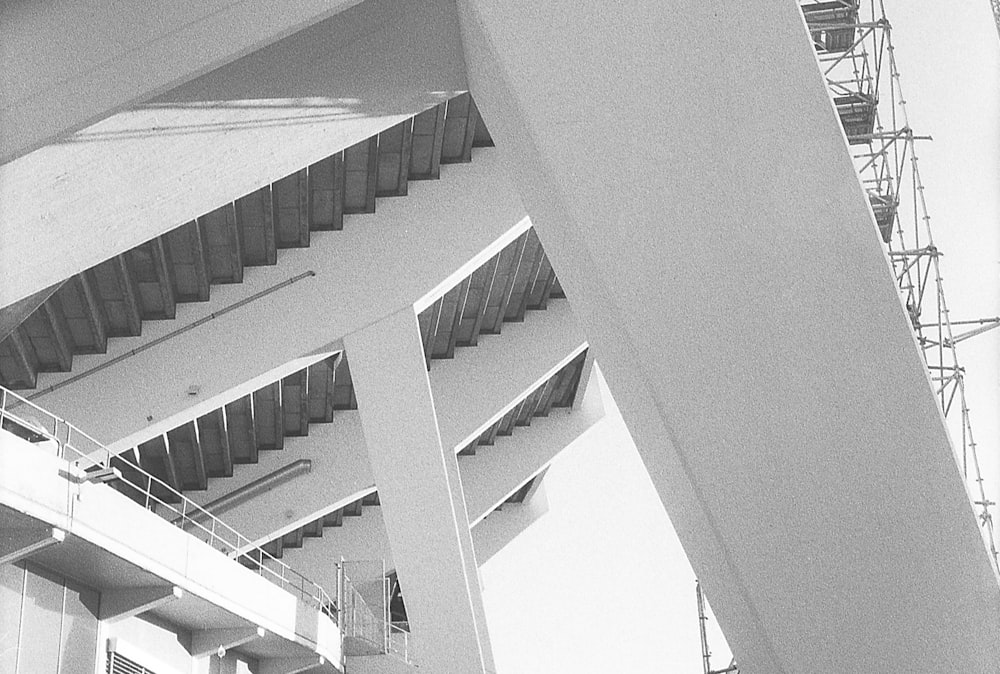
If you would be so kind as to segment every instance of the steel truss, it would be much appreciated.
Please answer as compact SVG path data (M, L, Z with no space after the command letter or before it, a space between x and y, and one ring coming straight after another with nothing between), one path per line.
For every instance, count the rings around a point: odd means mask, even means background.
M967 321L951 321L944 291L940 263L942 254L935 245L916 153L917 143L931 138L917 135L910 129L891 37L892 29L880 0L799 0L801 8L825 78L880 233L885 244L918 343L921 348L937 398L954 437L961 436L961 466L972 503L980 521L985 545L1000 570L992 516L993 503L987 499L965 393L965 369L959 364L957 343L1000 326L1000 317ZM953 331L956 326L966 326L960 335Z

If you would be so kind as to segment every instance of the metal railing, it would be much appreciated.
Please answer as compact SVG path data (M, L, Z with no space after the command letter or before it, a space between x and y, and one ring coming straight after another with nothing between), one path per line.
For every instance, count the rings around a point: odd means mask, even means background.
M345 563L341 561L338 565L338 595L341 619L341 632L345 640L351 639L363 642L365 646L371 649L371 654L385 654L412 665L409 632L391 622L389 614L388 591L388 578L383 578L384 605L378 613L372 609L362 595L353 585L345 570Z
M241 564L302 599L339 623L338 606L324 588L258 547L249 539L163 481L143 469L136 463L121 455L115 455L101 443L66 421L0 385L0 428L53 452L57 456L72 463L87 473L105 471L104 476L110 478L109 485L144 507L157 513L176 526L197 537ZM113 477L108 471L115 470Z
M388 628L386 636L386 653L396 657L408 663L412 663L410 646L411 634L410 632L390 622L386 624Z

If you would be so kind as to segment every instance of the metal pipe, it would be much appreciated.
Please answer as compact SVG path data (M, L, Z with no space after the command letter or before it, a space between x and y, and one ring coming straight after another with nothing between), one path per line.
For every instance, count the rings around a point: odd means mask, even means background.
M204 505L202 509L188 516L180 515L173 519L172 523L176 524L183 519L194 523L211 518L213 513L223 512L245 502L285 481L310 472L312 463L310 459L301 459L288 464L217 499ZM187 528L186 522L183 528Z

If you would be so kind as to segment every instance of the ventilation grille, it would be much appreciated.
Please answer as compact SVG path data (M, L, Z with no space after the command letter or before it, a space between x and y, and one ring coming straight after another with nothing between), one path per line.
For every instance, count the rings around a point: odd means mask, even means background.
M108 674L156 674L153 671L127 658L116 652L109 652L107 671Z

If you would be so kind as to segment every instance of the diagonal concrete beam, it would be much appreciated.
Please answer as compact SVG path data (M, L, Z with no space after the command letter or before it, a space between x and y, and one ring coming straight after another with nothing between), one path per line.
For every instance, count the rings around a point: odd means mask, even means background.
M585 0L568 13L559 4L459 0L470 85L599 360L643 461L744 672L831 672L880 670L989 671L1000 658L1000 589L880 240L796 3L768 2L755 12L723 0L688 0L625 6Z
M10 305L0 308L0 340L4 339L12 332L33 312L58 290L63 282L58 282Z
M492 511L489 516L479 521L472 529L478 564L484 565L498 552L548 512L549 508L543 479L541 484L537 485L532 494L522 503L504 505L501 510Z
M36 552L61 542L65 540L66 532L57 528L33 527L27 528L5 529L0 544L0 565L12 563L30 556Z
M100 609L101 620L112 620L117 621L132 617L184 597L184 592L182 588L175 586L146 586L111 590L102 592Z
M4 206L0 211L0 308L161 234L378 133L465 90L464 66L453 3L443 0L414 3L403 0L376 0L364 3L135 108L118 113L67 138L0 166ZM222 35L254 35L242 27L237 32L221 30L204 43L215 44ZM187 50L180 50L166 62L186 63ZM50 118L55 107L31 118L32 124ZM325 0L327 11L345 6L345 1ZM257 0L248 0L234 5L261 5ZM308 0L292 2L300 11ZM143 82L132 72L127 82ZM257 8L261 17L274 13Z
M183 305L176 321L151 321L139 337L110 340L107 356L80 356L74 360L74 373L41 375L33 400L119 450L192 419L186 410L199 402L224 398L251 378L279 368L305 354L330 350L340 337L414 302L437 287L443 277L466 266L486 249L499 251L505 234L524 221L524 211L493 150L477 152L472 163L442 169L442 180L412 183L407 198L385 200L374 213L339 232L316 232L308 249L286 250L279 265L248 270L243 283L217 287L209 302ZM190 386L199 386L197 398L187 394Z
M194 657L200 657L228 650L251 642L256 639L265 637L267 633L265 629L260 627L248 627L244 628L228 628L206 629L192 631L189 652Z
M459 465L471 524L476 525L530 477L544 470L566 447L591 435L606 414L598 383L592 381L582 401L573 410L553 409L549 417L535 418L529 427L516 429L510 437L498 437L492 447L477 447L476 455L460 457ZM596 370L591 377L597 378Z
M418 660L431 671L491 672L494 666L472 541L456 454L441 442L416 314L408 308L345 338L345 346L350 352L364 435L399 578L406 588L408 618L420 636Z
M94 2L87 5L58 7L46 4L4 4L0 10L0 34L6 49L23 57L11 60L3 79L3 103L0 124L6 131L0 142L0 163L4 163L123 108L175 86L355 4L358 0L299 0L289 3L283 13L270 12L267 0L246 0L239 2L176 3L166 7L156 7L151 17L150 7L139 3ZM57 55L41 46L57 42L65 46Z
M531 312L522 323L505 324L499 336L483 335L476 347L456 349L455 359L434 362L429 374L443 443L457 451L537 387L546 381L588 346L567 301L553 301L545 311ZM585 378L579 385L577 401L581 400L587 386Z

